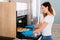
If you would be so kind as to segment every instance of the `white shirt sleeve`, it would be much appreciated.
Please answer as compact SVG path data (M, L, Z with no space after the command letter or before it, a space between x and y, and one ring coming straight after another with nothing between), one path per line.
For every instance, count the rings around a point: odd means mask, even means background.
M52 17L50 16L46 16L43 21L44 23L44 21L48 23L52 22Z

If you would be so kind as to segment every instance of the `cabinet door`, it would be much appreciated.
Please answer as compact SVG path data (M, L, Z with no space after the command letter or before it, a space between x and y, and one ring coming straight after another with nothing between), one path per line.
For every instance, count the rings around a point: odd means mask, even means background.
M12 2L0 2L0 36L8 37L12 37L15 38L16 36L16 3Z

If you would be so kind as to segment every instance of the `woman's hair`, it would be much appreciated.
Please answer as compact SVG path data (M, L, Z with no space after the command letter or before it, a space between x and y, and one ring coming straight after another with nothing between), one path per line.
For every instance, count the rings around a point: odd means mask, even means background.
M45 2L42 4L40 4L46 7L48 7L48 11L53 15L55 15L55 13L54 9L53 9L51 4L49 3L51 2ZM46 15L47 17L47 13L43 13L44 18Z

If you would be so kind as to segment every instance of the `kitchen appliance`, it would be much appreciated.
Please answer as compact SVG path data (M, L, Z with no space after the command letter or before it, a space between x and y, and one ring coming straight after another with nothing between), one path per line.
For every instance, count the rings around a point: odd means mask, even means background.
M17 27L23 27L27 26L27 15L21 15L23 16L18 16L17 19Z
M23 15L21 16L17 16L16 19L16 29L17 27L16 33L16 37L20 39L26 38L23 36L25 35L20 34L22 33L17 30L20 29L22 30L19 31L23 30L21 29L26 27L24 26L27 26L27 15Z

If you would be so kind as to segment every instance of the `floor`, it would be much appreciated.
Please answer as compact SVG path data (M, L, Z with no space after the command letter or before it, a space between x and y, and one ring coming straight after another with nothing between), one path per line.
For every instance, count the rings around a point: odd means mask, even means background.
M5 37L0 36L0 40L13 40L13 38Z
M52 31L54 39L55 40L60 40L60 24L56 24L54 25L53 26Z

